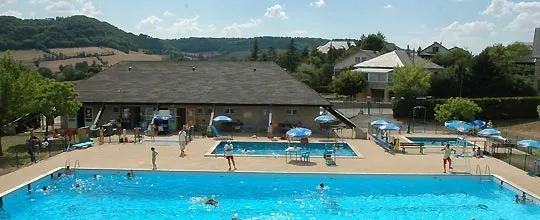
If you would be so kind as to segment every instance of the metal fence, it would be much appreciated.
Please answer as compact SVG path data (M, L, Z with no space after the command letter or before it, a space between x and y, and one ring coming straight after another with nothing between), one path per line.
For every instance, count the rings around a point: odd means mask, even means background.
M490 154L494 157L514 166L527 172L531 175L535 175L540 176L540 150L526 147L521 147L515 144L492 144L490 148Z

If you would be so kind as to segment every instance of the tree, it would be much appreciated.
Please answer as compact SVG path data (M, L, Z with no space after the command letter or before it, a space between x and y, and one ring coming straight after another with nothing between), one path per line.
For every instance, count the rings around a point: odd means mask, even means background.
M256 61L260 58L258 57L259 51L259 47L258 43L257 38L254 38L253 47L252 45L251 52L251 56L250 60L252 61Z
M394 68L392 81L393 83L391 89L395 94L396 96L403 97L407 99L412 98L419 96L426 95L430 87L431 72L424 68L420 66L405 66L403 67L398 67Z
M365 50L380 51L384 48L385 48L385 38L383 34L379 32L380 33L374 34L370 34L366 37L363 39L361 39L361 43L360 48Z
M45 78L52 78L54 77L54 73L48 68L44 67L40 67L37 71L41 74L40 75L44 77Z
M303 59L308 57L309 55L309 51L307 47L305 47L302 52L301 57Z
M438 104L435 108L435 119L442 123L451 119L458 120L462 120L469 121L474 120L476 114L483 110L474 102L468 99L462 98L448 98L444 104Z
M269 58L270 61L275 61L277 58L277 54L274 48L275 47L269 47L267 50L267 51Z
M37 71L24 65L20 62L14 60L13 56L8 52L0 61L0 142L0 156L3 156L1 138L7 126L16 119L24 116L37 110L39 81L43 80Z
M362 73L358 71L345 71L340 73L338 77L331 83L331 89L335 92L341 95L351 96L354 100L357 94L361 92L367 85L367 83Z
M317 67L311 64L303 63L298 66L297 71L292 74L292 75L309 86L314 89L320 87L320 81L321 75L320 70L316 68Z
M85 73L88 72L90 67L87 61L83 61L83 62L76 63L74 69L75 67L75 70Z
M48 79L43 82L41 87L40 98L40 112L48 118L53 118L59 116L63 116L76 114L81 107L81 103L76 100L78 93L75 92L74 85L70 82L58 82L52 79ZM47 125L46 134L48 131L48 127Z

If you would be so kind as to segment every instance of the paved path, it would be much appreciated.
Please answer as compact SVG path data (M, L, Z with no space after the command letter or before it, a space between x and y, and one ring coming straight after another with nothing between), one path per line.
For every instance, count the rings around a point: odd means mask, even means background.
M340 172L357 173L411 173L442 174L441 156L440 152L427 152L427 155L405 155L399 154L393 155L386 153L381 148L370 141L364 140L346 140L355 150L363 155L363 159L353 159L337 158L337 167L328 167L322 158L312 158L310 164L296 163L286 163L283 157L235 157L237 165L239 171L313 172L327 172L336 173ZM109 168L132 169L151 169L150 144L106 144L85 150L80 150L64 153L34 165L26 167L0 177L0 193L25 183L53 169L64 166L66 160L79 160L82 168ZM204 157L205 153L216 144L215 140L207 138L198 138L188 145L186 151L187 155L184 159L178 157L178 146L155 146L159 153L157 164L159 169L184 170L200 170L227 171L228 167L226 160L222 158ZM471 161L473 171L478 163L482 168L489 164L492 172L524 188L530 193L540 195L540 178L528 176L525 172L494 158L473 159ZM466 170L463 162L458 161L455 167L455 171ZM238 139L251 140L251 138L243 137ZM265 137L258 140L267 140ZM175 136L170 138L176 140Z

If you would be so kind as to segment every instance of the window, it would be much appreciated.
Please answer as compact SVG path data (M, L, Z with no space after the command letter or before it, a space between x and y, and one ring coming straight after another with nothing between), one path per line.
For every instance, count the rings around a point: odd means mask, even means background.
M359 63L363 61L363 58L362 60L363 56L362 58L360 57L355 57L355 63Z
M152 120L153 116L153 110L154 112L153 108L144 108L143 118L148 121Z
M224 109L223 113L226 114L234 114L236 112L234 108L224 108Z
M368 76L368 82L387 82L387 73L369 73Z
M295 109L288 109L286 113L288 114L286 115L292 115L290 116L294 115L297 115L297 110Z
M202 115L203 113L203 109L201 108L197 108L197 113L198 115Z
M433 47L433 53L438 53L439 51L439 47Z
M207 115L211 115L212 113L212 109L210 108L208 109L207 109L206 113Z
M367 59L367 57L362 57L362 62L366 61Z
M388 82L392 82L393 74L394 73L390 72L388 74Z
M85 108L85 122L92 122L93 118L92 108Z

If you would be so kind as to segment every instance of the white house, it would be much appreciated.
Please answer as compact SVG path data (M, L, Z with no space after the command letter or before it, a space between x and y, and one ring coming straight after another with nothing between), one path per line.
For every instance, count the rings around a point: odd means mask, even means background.
M376 51L364 50L359 49L353 54L337 62L334 67L334 76L337 76L337 74L343 71L350 69L355 65L366 61L374 58L380 55L380 52Z
M318 48L316 49L322 53L327 54L330 49L330 47L333 47L335 49L342 49L347 50L352 46L356 46L355 42L353 41L330 41L324 45L317 47Z
M368 82L366 90L359 95L364 97L371 96L374 101L382 101L386 102L390 101L391 93L390 89L392 85L392 75L395 67L410 66L415 65L422 66L435 74L442 70L443 67L404 50L397 50L379 56L361 63L354 65L354 71L359 71L365 74Z
M435 42L429 46L418 52L420 57L425 58L430 58L436 54L439 53L447 53L451 51L449 50L440 43L436 42Z

